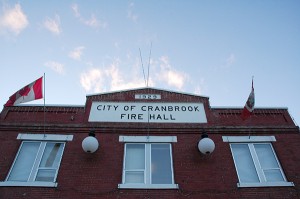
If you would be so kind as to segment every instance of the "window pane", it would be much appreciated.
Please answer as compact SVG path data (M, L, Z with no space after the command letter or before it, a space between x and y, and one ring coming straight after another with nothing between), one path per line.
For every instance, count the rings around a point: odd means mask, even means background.
M54 182L54 178L55 176L56 170L52 169L42 169L44 170L39 170L36 178L36 181L41 181Z
M270 144L254 144L254 147L256 151L260 164L262 168L262 169L273 168L279 168L279 166L275 157L272 149Z
M233 153L234 160L238 174L240 182L259 182L259 180L250 152L248 145L249 144L231 144L232 153Z
M23 142L17 158L13 166L13 168L8 179L8 181L27 181L31 172L40 144L40 142Z
M125 183L144 183L144 172L142 171L126 171L125 176Z
M40 164L40 167L45 167L58 168L58 164L59 164L63 148L63 144L61 143L47 143L46 147L44 151L43 157Z
M151 172L152 184L172 184L172 176L171 165L170 148L170 144L151 144Z
M264 170L265 178L266 176L266 181L271 182L285 181L282 176L281 171L278 169L272 169L268 170Z
M125 168L126 170L141 169L145 169L145 145L143 144L127 144L126 147L126 153Z

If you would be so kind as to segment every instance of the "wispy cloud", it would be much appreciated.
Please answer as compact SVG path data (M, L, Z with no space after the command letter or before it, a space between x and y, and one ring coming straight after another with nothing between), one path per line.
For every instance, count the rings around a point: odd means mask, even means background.
M235 64L236 58L235 56L232 52L226 60L226 61L225 65L228 66L232 65L234 62Z
M60 63L53 61L49 61L45 63L44 64L44 65L52 70L57 73L61 75L65 73L64 65Z
M20 34L22 30L23 30L27 27L29 23L27 19L27 17L22 10L21 5L19 4L14 4L16 5L12 8L6 5L4 6L3 10L3 14L4 15L0 16L0 30L6 32L6 31L14 33L16 35Z
M59 15L55 15L54 19L48 18L45 20L43 24L45 28L54 34L58 35L62 32L60 24L60 19Z
M81 14L79 10L78 4L73 4L72 3L71 8L73 12L75 17L79 19L80 22L90 27L95 28L100 28L105 29L107 26L107 22L99 20L92 12L91 16L88 18L84 18L86 17L81 16Z
M188 76L186 73L179 71L175 69L170 65L169 59L167 56L163 56L159 58L160 70L158 74L157 72L157 79L161 81L162 82L167 83L167 85L174 87L180 90L182 89L188 77Z
M144 81L134 75L129 75L128 77L128 73L124 72L121 71L119 65L120 63L118 59L115 59L110 65L101 69L97 68L92 68L82 73L80 77L80 81L81 85L85 90L87 92L102 92L118 90L133 88L141 87L145 86Z
M134 22L137 22L138 18L138 14L137 16L133 11L134 7L134 3L132 2L131 2L128 7L127 13L127 17Z
M104 76L102 71L101 69L93 68L81 74L80 78L80 82L81 86L85 89L86 92L100 92L104 90L104 88L103 81L104 81L102 77Z
M83 51L85 48L84 46L81 46L77 47L69 53L69 57L70 57L75 60L81 60L81 57L83 53Z
M195 85L193 92L194 93L198 95L201 95L203 92L205 84L204 78L199 78L201 79L198 79L196 84Z
M94 14L92 14L90 18L86 20L84 19L81 20L84 24L91 27L96 28L100 27L101 28L106 28L107 25L106 22L101 22L103 21L98 20Z
M87 92L104 92L118 90L128 89L132 88L145 87L145 81L142 74L139 61L136 61L130 69L124 69L120 60L116 58L112 63L106 66L99 68L94 67L82 73L80 77L80 81L81 85L85 90ZM167 56L163 56L156 61L151 60L151 64L156 65L151 68L151 74L148 85L151 86L155 86L155 84L158 84L177 89L181 90L187 82L189 76L183 72L176 70L170 65L169 60Z
M232 67L236 62L236 57L234 53L229 53L231 54L227 55L227 57L222 59L220 62L221 63L213 68L217 71L224 70L230 70Z
M78 9L78 4L73 4L72 3L71 8L73 11L75 15L75 17L78 17L79 19L80 15L79 8Z

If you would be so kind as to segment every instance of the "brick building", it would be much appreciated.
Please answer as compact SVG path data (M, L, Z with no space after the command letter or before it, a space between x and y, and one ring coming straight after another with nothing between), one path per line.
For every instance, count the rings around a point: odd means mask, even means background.
M211 107L207 97L152 88L142 88L131 90L99 94L87 96L85 106L74 106L48 105L44 106L26 105L3 108L0 117L0 198L195 198L300 198L300 157L298 153L300 145L299 127L295 125L286 108L257 108L248 120L241 120L241 108L222 107L224 108ZM95 153L85 153L81 144L91 131L95 133L95 137L100 143ZM206 133L213 142L216 149L210 154L202 154L198 148L198 141L206 139L201 137Z

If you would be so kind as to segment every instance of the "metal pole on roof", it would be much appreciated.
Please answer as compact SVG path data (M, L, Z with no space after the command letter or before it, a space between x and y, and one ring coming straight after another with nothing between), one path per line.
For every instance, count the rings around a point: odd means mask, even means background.
M151 55L152 45L152 41L151 43L149 56L148 69L147 79L147 83L146 85L148 88L149 79L149 75L150 77L149 73L150 69Z
M145 71L144 70L142 57L140 47L139 49L141 62L143 73L145 84L146 85L147 85L147 81L145 75Z
M251 135L252 127L251 129L252 121L252 116L254 113L253 114L254 110L252 110L249 120L250 127L249 132L249 139L250 141ZM254 76L252 76L252 91L254 91L254 89L253 82Z
M46 79L45 74L44 72L44 122L43 126L44 130L44 135L45 133L45 123L46 119L45 106L45 100L46 96L45 87L45 77Z

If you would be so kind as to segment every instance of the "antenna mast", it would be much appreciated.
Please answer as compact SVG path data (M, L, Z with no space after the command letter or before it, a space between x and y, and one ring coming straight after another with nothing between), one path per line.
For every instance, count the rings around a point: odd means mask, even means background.
M151 41L150 51L149 56L148 69L147 83L146 85L148 88L149 78L149 73L150 67L151 57L152 43Z
M139 48L140 55L141 63L143 71L144 81L145 81L145 85L147 85L147 81L146 80L144 68L143 63L141 52L141 49Z

